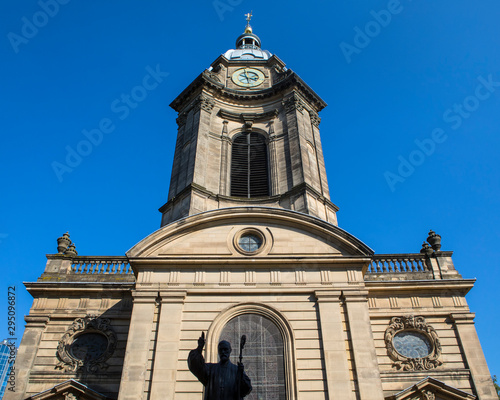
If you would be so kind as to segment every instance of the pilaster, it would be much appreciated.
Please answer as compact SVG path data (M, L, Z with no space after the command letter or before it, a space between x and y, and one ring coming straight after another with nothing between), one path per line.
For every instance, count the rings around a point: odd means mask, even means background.
M469 368L475 390L479 400L499 400L494 387L489 370L480 344L474 324L475 313L457 313L450 316L455 325L459 341L466 358L466 362Z
M210 120L212 111L215 104L214 100L206 95L202 94L196 99L193 110L196 116L198 116L196 126L193 126L193 130L196 130L196 144L195 159L193 160L194 168L192 179L192 182L206 188L206 179L210 179L210 173L207 169L208 159L209 155L208 150L208 136L210 129Z
M296 186L304 182L304 174L299 134L298 119L299 119L298 115L303 113L304 107L302 102L294 92L292 95L283 101L283 104L285 112L288 135L289 147L289 152L291 161L292 181L292 186Z
M166 291L161 291L160 296L161 302L154 365L150 400L167 400L174 399L177 370L182 315L184 302L187 293L183 291L176 292Z
M367 299L368 291L362 290L357 291L343 291L349 326L359 391L360 400L383 400L384 398L379 369L370 319Z
M229 166L229 147L232 143L229 137L227 136L228 132L228 121L224 119L223 124L223 129L221 139L221 158L220 169L219 190L219 194L226 196L230 195L229 190L229 185L230 179L229 172L228 164Z
M25 398L29 379L30 372L33 366L38 350L42 334L49 320L49 316L31 316L29 315L25 317L26 325L21 344L18 350L14 366L15 376L15 392L9 391L7 386L3 399L8 400L21 400Z
M154 291L141 291L137 290L132 293L133 299L133 307L129 332L128 336L118 400L145 400L146 384L147 372L149 364L149 353L153 331L154 316L158 292Z
M341 291L316 291L315 294L317 299L323 349L325 366L325 378L327 382L328 396L328 400L356 400L352 389L349 371L348 356L346 349L346 336L343 328L340 301Z

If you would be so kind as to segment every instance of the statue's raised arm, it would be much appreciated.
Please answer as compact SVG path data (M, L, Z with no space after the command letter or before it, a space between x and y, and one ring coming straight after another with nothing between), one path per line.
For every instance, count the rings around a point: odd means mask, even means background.
M250 378L245 374L243 365L240 361L237 366L229 360L232 349L230 343L223 340L218 344L219 363L206 363L202 353L205 343L205 336L203 332L198 341L198 347L190 352L188 358L188 365L190 370L205 387L205 400L238 400L242 399L251 392L252 388Z

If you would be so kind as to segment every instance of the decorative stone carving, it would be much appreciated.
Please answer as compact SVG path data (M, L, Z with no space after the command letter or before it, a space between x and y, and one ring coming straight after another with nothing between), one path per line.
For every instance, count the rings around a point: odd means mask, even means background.
M434 252L434 251L428 243L424 242L423 241L422 248L419 252L428 256L432 255Z
M215 101L211 98L208 97L204 95L200 95L196 100L194 107L195 112L199 111L201 109L210 113L212 113L211 112L215 105Z
M57 249L59 254L63 254L71 243L69 232L67 232L57 239L58 247L57 245Z
M74 393L67 392L65 393L64 394L64 400L78 400L78 397L73 394Z
M179 115L176 121L179 127L183 126L186 123L187 119L187 113L183 112L184 113L179 113Z
M73 257L77 256L78 254L75 248L75 244L74 243L70 243L70 244L64 253L64 254L68 256Z
M313 111L309 111L310 118L311 122L314 126L319 127L321 120L317 112Z
M65 333L59 343L57 349L57 356L60 361L57 365L56 368L75 372L79 370L89 373L95 374L108 367L107 361L112 355L116 347L117 341L117 337L114 331L110 325L110 320L105 318L100 318L94 315L88 315L84 317L76 319Z
M427 239L427 241L431 246L433 250L438 251L440 250L441 246L441 236L435 233L434 231L430 230L429 235Z
M206 71L205 74L211 79L217 82L221 83L220 77L219 76L216 72L210 71Z
M292 112L292 111L296 110L302 113L303 109L304 109L304 105L300 98L294 93L293 94L293 95L283 101L283 105L286 113Z
M424 400L435 400L436 397L434 393L431 391L427 389L423 389L421 392L421 399Z
M433 327L429 326L426 322L424 316L418 316L409 315L405 316L392 318L389 326L385 332L385 342L388 356L394 361L393 367L406 371L429 370L437 367L443 363L438 359L441 354L441 345L436 332ZM394 337L400 333L399 337L405 334L409 336L413 335L418 340L427 340L427 355L420 357L416 357L409 354L402 354L396 350L394 343Z

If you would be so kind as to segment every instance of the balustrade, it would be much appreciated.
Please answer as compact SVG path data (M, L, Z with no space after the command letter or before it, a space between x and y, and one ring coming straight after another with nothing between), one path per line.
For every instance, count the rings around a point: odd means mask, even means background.
M131 268L127 258L118 256L118 257L109 256L107 257L99 257L77 256L72 261L71 272L77 274L133 274L132 268Z
M386 255L376 255L374 256L368 269L368 273L373 274L384 274L413 273L426 272L430 270L425 261L425 256L421 254L388 254Z

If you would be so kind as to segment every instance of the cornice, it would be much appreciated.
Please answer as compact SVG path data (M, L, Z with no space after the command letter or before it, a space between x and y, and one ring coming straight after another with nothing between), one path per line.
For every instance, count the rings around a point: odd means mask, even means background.
M213 92L217 96L233 100L244 101L252 101L270 98L277 95L290 88L297 90L317 113L328 105L292 70L287 70L283 79L273 85L272 87L261 90L249 91L243 91L226 88L222 83L215 81L209 71L204 71L169 105L176 111L181 113L192 99L192 95L203 88Z
M238 122L255 121L267 120L275 118L278 114L278 108L271 111L262 113L237 113L231 112L220 108L219 115L224 119Z

